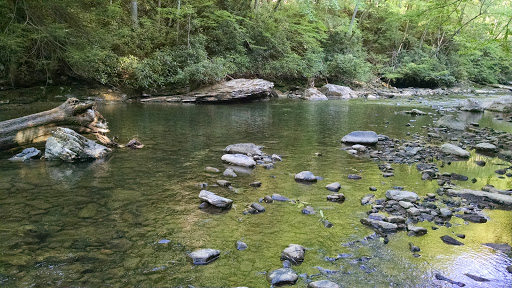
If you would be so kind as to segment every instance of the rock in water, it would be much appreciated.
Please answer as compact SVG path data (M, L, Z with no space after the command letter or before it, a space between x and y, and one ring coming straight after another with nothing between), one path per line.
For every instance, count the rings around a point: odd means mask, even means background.
M357 98L357 94L350 88L349 87L331 84L327 84L323 86L320 90L325 96L330 97L339 97L343 99Z
M298 181L311 182L315 182L317 181L317 177L310 171L303 171L301 172L296 174L295 176L295 180Z
M317 101L318 100L328 100L328 98L317 89L315 88L307 88L303 93L301 97L302 99L309 100Z
M376 220L370 219L360 219L361 223L370 227L374 228L383 233L393 233L397 232L398 226L398 225L391 223L383 221Z
M233 201L230 199L219 196L212 192L206 190L202 190L199 194L199 198L204 201L210 203L210 204L220 208L227 208L231 207Z
M309 283L307 287L310 288L340 288L338 287L340 286L335 283L328 280L319 280L321 281L317 281Z
M88 139L72 130L67 128L58 127L52 134L53 136L47 139L45 150L45 158L49 160L61 160L69 162L86 160L103 158L107 156L112 150L93 141Z
M338 192L341 188L341 184L337 182L336 182L334 183L333 183L326 185L326 189L333 192Z
M236 166L249 167L253 167L257 164L256 163L252 158L242 154L226 154L221 157L221 160L228 163Z
M245 243L239 240L239 241L236 242L236 244L237 250L242 251L247 249L248 247L249 246Z
M259 156L263 155L263 151L259 150L263 148L263 146L259 146L252 143L239 143L237 144L233 144L226 147L225 146L224 152L225 152L229 154L243 154L249 156Z
M344 143L363 144L376 144L378 141L378 136L375 132L371 131L355 131L350 133L343 137L341 141Z
M461 282L457 282L450 279L441 275L442 274L436 273L435 276L436 279L439 280L449 282L451 284L452 284L456 285L460 287L464 287L465 285L465 284Z
M385 194L387 198L392 200L401 201L414 202L418 200L419 198L417 194L413 192L400 190L387 190Z
M296 272L289 268L282 268L280 269L274 270L267 274L267 278L269 282L273 285L277 286L288 285L295 285L298 279L298 276Z
M41 151L37 149L32 147L33 148L27 148L23 150L23 151L8 159L10 161L22 162L25 161L32 159L36 159L40 157L41 155Z
M361 205L365 205L372 204L374 202L375 196L374 194L366 194L361 200Z
M416 109L411 109L413 110L405 111L402 113L409 114L415 116L422 115L426 115L427 113L423 111Z
M328 194L327 199L328 201L335 202L343 203L345 200L346 199L344 194L342 193L337 193L329 195Z
M441 151L444 153L456 156L461 157L467 158L470 157L470 152L467 151L455 145L447 143L446 143L441 146Z
M471 99L464 99L459 105L459 109L463 111L476 112L483 112L484 110L484 109L480 103L475 100Z
M478 282L489 282L490 280L485 278L474 275L467 273L463 274L470 278Z
M463 243L447 235L445 235L440 237L443 242L450 245L455 245L459 246L464 245Z
M440 127L447 128L455 130L464 130L465 128L465 124L452 115L445 115L435 122L435 126Z
M484 243L483 245L502 252L506 254L508 254L512 253L512 247L506 243Z
M210 249L201 249L190 253L189 255L193 260L193 264L198 265L205 265L210 263L214 261L219 258L220 254L220 250Z
M497 151L497 147L495 145L488 143L480 143L475 146L476 151L477 150L480 151L489 152L493 152Z
M303 207L302 214L309 215L316 214L316 212L313 207L309 206L308 206L304 208Z
M282 251L281 257L281 261L288 260L294 265L300 265L304 260L305 253L305 249L303 246L295 244L290 244L289 246Z

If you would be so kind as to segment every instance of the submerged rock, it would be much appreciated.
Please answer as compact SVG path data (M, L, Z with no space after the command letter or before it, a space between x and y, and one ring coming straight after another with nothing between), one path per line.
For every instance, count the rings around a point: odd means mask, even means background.
M376 220L370 219L364 219L364 218L360 220L362 224L369 226L376 229L381 232L386 233L393 233L397 232L398 226L396 224L383 221Z
M273 285L277 286L288 285L295 285L298 279L298 276L296 272L289 268L282 268L280 269L274 270L267 274L267 278L269 282Z
M372 131L355 131L350 133L343 137L341 141L344 143L363 144L376 144L378 141L378 134Z
M58 127L55 131L52 132L52 137L48 138L45 148L45 158L49 160L61 160L69 162L105 158L112 150L93 141L88 139L72 130L67 128Z
M338 192L341 188L341 184L337 182L329 184L325 186L325 188L330 191L334 192Z
M456 285L460 287L464 287L465 285L464 283L455 281L441 275L442 274L436 273L435 276L436 279L439 280L449 282L451 284Z
M465 128L465 123L462 122L452 115L445 115L436 121L435 124L437 127L450 128L448 129L459 130L464 130Z
M241 242L240 240L236 242L236 246L237 250L242 251L247 249L248 247L248 245L242 241Z
M483 245L502 252L506 254L508 254L512 253L512 248L509 244L505 243L485 243L481 245Z
M256 163L252 158L247 156L243 154L226 154L221 157L221 160L228 163L236 166L249 167L253 167L257 164Z
M447 143L446 143L441 146L441 151L444 153L460 157L466 158L470 157L470 152L467 151L455 145Z
M290 199L286 197L279 194L274 193L274 195L273 193L271 199L275 201L281 201L285 202L286 201L290 201Z
M220 254L220 250L210 249L201 249L190 253L189 256L193 260L193 264L198 265L205 265L210 263L214 261L219 258Z
M427 113L423 111L416 109L411 109L413 110L405 111L402 113L409 114L414 116L421 115L426 115Z
M440 238L445 244L461 246L461 245L465 245L463 243L447 235L443 235L445 236L441 236Z
M295 180L297 181L310 182L315 182L317 181L317 177L310 171L303 171L299 173L298 172L295 176Z
M305 253L305 249L303 246L295 244L290 244L289 246L282 251L281 257L281 261L288 260L294 265L300 265L304 260Z
M233 200L219 196L212 192L206 190L202 190L199 194L199 198L202 200L207 202L212 205L221 208L230 208L232 204Z
M345 195L342 193L336 193L327 196L327 200L333 202L337 202L341 203L345 201Z
M37 149L32 147L33 148L27 148L25 149L21 152L8 159L10 161L21 162L26 161L32 159L36 159L40 157L42 153L41 152L41 151Z
M259 146L255 144L251 143L240 143L236 144L232 144L225 147L224 152L230 154L243 154L249 156L262 156L263 152L260 150L264 147L263 146Z
M459 105L459 109L463 111L476 112L482 112L484 111L484 107L477 101L473 99L465 99L461 101Z
M234 178L238 176L237 175L234 171L233 169L229 168L228 168L223 172L223 176L229 176Z
M365 205L372 204L374 202L375 196L374 194L366 194L361 200L361 205Z
M335 283L328 280L322 280L318 281L312 282L308 284L308 288L340 288L338 287L340 286Z
M221 171L217 168L212 167L208 166L209 167L205 167L205 171L211 173L217 173Z
M303 207L302 214L309 215L316 214L316 212L313 207L309 206L306 206L304 209Z

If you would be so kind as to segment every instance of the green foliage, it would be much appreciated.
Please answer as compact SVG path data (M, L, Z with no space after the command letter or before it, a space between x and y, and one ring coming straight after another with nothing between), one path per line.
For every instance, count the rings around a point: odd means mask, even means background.
M230 77L260 77L279 82L307 83L307 79L321 78L336 83L350 84L354 81L368 81L377 76L395 85L431 87L452 85L456 81L468 80L480 83L503 83L512 79L511 35L512 4L507 1L488 0L484 1L460 0L451 1L403 0L399 1L311 0L281 1L277 10L274 1L191 0L171 1L138 0L138 28L132 27L130 9L125 1L81 0L55 0L35 1L0 1L0 28L0 82L21 85L58 79L65 75L110 85L131 87L137 89L167 86L198 86L217 82ZM352 22L356 2L358 10Z

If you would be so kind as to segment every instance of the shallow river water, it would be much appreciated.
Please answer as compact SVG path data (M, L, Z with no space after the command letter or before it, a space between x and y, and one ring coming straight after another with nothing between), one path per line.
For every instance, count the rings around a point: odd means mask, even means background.
M142 150L117 149L104 161L71 164L36 160L29 163L12 163L6 160L15 152L0 152L0 287L175 287L191 285L197 287L269 287L265 272L282 267L279 253L291 243L307 247L305 262L292 268L300 274L306 273L313 280L329 279L345 287L452 287L449 283L434 279L436 272L472 287L512 287L512 275L505 270L512 262L511 257L480 244L489 242L512 244L512 211L484 210L490 220L484 224L466 223L455 216L451 222L454 226L432 230L433 223L425 222L417 225L428 228L428 235L410 238L404 231L389 236L390 242L386 246L379 238L350 243L372 234L371 230L360 223L369 207L360 205L360 198L369 192L368 186L378 187L377 197L383 198L386 190L398 185L424 196L437 190L437 181L423 181L415 166L394 164L395 177L383 178L375 161L355 157L342 150L341 137L354 130L370 130L398 139L410 139L409 133L427 133L421 126L431 124L437 113L420 103L391 101L369 102L360 100L320 102L275 101L260 103L228 105L102 104L97 108L108 120L112 135L124 142L136 135L146 146ZM204 172L206 165L225 169L220 159L225 145L249 141L264 146L264 153L282 155L283 161L275 163L275 169L267 170L258 166L251 173L228 179L220 174ZM479 181L456 182L461 186L478 190L487 183L501 189L512 189L512 178L499 179L493 171L502 167L503 161L473 153L470 161L448 164L440 171L459 173ZM334 226L327 229L320 221L320 215L303 215L301 205L281 202L264 204L267 212L255 215L241 214L249 204L273 192L307 203L323 214ZM198 183L209 183L208 190L234 200L235 206L225 213L211 214L199 210ZM0 121L55 107L58 102L0 108ZM221 257L210 265L194 266L186 253L201 248L221 249ZM511 132L511 123L495 120L493 112L467 116L484 126ZM340 182L347 200L341 204L326 201L326 184ZM325 178L311 186L295 182L293 175L305 169ZM443 243L439 236L465 233L464 246L450 246ZM396 113L413 105L434 114L416 117ZM230 180L237 191L211 186L219 179ZM408 248L408 241L421 248L421 257L414 258ZM235 244L238 239L248 244L248 250L237 251ZM490 282L479 282L467 277L465 272L485 278ZM486 160L489 164L482 168L473 163L478 159ZM325 259L344 253L344 257L331 263ZM347 174L360 174L362 180L348 180ZM301 277L295 287L307 287L307 281ZM252 181L262 181L262 188L249 187Z

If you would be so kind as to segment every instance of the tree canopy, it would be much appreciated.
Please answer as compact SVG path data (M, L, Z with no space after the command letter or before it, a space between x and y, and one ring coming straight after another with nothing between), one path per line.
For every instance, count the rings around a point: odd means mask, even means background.
M258 77L283 83L307 83L308 78L343 84L369 81L377 77L396 86L434 87L451 85L458 81L473 81L479 83L501 83L512 80L511 38L512 1L481 0L177 0L7 0L0 3L0 84L19 86L44 82L55 83L71 78L137 89L164 87L195 87L235 77Z

